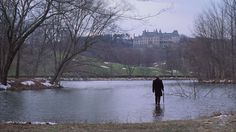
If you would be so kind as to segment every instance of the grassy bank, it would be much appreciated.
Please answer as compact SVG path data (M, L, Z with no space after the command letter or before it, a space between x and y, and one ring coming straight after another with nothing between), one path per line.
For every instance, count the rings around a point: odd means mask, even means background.
M79 58L73 59L72 64L70 65L74 65L76 66L71 66L67 71L63 73L63 76L69 77L70 76L86 77L93 76L102 76L106 77L113 76L155 76L157 75L168 76L172 75L179 76L185 75L184 74L177 70L173 70L176 71L172 74L172 71L168 70L164 68L166 66L160 65L161 66L154 65L150 67L138 65L127 65L119 63L111 62L105 62L99 59L87 57L85 56L80 56ZM46 62L48 63L44 65L40 64L41 66L38 70L37 74L34 75L41 76L52 76L54 73L54 64L51 62ZM34 70L34 65L25 65L23 64L27 62L21 62L23 66L20 67L20 76L33 76ZM14 77L16 73L16 69L15 62L10 69L9 73L8 75Z
M231 115L227 116L221 115L222 116L217 116L208 118L191 120L179 121L167 121L152 123L148 123L126 124L115 124L111 123L105 124L68 124L46 125L32 125L28 124L24 125L16 124L0 124L0 131L3 132L10 132L8 131L15 132L43 132L41 131L57 132L104 132L102 131L111 132L109 131L116 132L179 132L195 132L193 131L200 132L235 132L236 130L236 117L235 115Z

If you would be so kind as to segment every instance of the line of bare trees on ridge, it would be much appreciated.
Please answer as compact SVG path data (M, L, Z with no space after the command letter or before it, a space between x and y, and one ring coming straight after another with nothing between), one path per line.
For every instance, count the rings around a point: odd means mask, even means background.
M30 45L32 42L40 44L41 49L34 49L34 52L38 53L36 59L36 66L34 70L35 75L39 69L38 64L41 63L41 58L46 52L51 51L49 55L54 57L54 75L51 81L51 84L57 82L64 70L69 64L71 60L81 53L87 50L90 46L94 44L98 36L107 30L109 30L124 10L117 6L110 6L102 0L31 0L0 0L0 72L0 83L6 85L10 67L11 67L14 59L16 59L17 53L20 53L20 49ZM52 61L44 64L47 65L52 64ZM17 67L18 65L19 59L17 62Z
M195 32L196 38L193 42L191 46L188 50L188 55L191 60L191 69L199 78L204 79L225 79L236 80L236 54L235 56L236 50L236 0L223 0L219 3L212 3L211 7L206 10L201 14L197 17L195 24Z

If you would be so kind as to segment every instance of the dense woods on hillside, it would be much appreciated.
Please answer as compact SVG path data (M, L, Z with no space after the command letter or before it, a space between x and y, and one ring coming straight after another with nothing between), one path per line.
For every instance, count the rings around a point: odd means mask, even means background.
M194 72L201 78L214 79L236 79L235 67L236 58L236 54L235 56L236 50L236 0L223 0L219 3L212 3L212 6L199 15L196 21L195 26L196 41L192 46L194 50L192 50L191 54L193 62L195 65L193 68Z

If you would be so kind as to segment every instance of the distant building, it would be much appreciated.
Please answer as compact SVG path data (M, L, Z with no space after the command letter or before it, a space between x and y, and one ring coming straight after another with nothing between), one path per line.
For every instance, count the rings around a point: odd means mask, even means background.
M149 32L145 30L145 32L144 30L141 36L135 36L133 42L133 47L164 47L170 44L174 43L178 43L180 39L180 35L179 35L177 30L175 30L171 33L162 33L160 29L160 31L155 30L154 32Z

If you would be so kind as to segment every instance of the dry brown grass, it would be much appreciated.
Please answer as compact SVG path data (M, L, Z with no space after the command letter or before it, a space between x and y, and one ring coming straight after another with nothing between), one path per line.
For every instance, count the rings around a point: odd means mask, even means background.
M191 120L181 121L167 121L152 123L148 123L126 124L117 124L113 123L101 124L69 124L47 125L34 125L26 124L28 125L12 124L0 124L0 131L3 132L40 132L44 131L49 132L105 132L159 132L235 132L236 130L236 117L235 115L231 115L229 116L221 116L213 117L202 119Z

